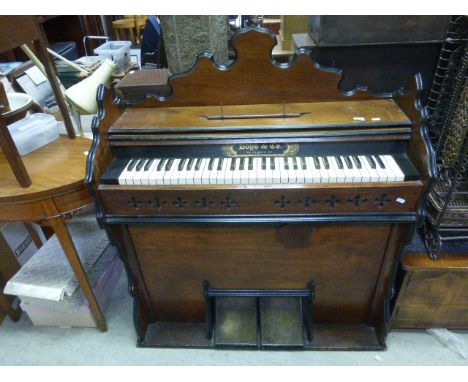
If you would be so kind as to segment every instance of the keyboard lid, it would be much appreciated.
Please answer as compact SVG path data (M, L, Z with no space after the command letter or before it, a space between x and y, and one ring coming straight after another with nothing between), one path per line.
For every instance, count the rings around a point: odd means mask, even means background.
M174 107L160 108L127 108L110 129L110 134L159 134L204 133L252 131L328 130L339 129L360 129L398 127L407 127L411 125L411 121L392 99L380 99L376 100L323 102L244 105Z

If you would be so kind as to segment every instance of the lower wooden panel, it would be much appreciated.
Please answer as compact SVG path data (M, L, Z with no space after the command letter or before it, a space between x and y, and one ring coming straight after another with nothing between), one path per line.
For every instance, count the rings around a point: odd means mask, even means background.
M128 228L153 310L158 321L189 322L204 322L204 310L203 281L208 281L213 288L287 289L305 288L310 280L315 282L314 321L319 323L366 324L391 228L391 224L279 224L198 225L180 224L154 224L149 226L131 224Z

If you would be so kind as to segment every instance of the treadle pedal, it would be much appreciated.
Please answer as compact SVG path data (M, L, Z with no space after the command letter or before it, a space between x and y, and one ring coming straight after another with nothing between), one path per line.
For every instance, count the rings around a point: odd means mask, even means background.
M203 284L205 300L205 333L207 339L214 339L214 346L223 347L249 347L264 348L271 347L302 348L312 341L312 327L313 323L312 304L315 294L313 281L308 283L307 289L285 289L279 290L257 289L223 289L211 288L207 280Z
M257 347L257 306L255 298L243 297L221 297L216 299L215 310L215 323L214 340L215 346L230 346L253 347Z
M263 297L261 301L260 316L261 314L261 347L271 346L286 347L304 347L304 341L302 313L300 298L290 297Z

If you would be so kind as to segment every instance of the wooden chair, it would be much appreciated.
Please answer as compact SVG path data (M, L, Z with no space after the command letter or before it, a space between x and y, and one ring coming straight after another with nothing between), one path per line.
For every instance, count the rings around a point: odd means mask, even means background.
M39 20L34 16L0 16L0 52L7 51L32 41L36 51L43 63L58 105L63 117L69 138L75 138L75 133L65 101L60 90L54 68L46 49L46 40L45 35L40 26ZM31 180L12 139L7 126L8 123L0 116L0 147L3 151L8 162L14 173L17 180L22 187L27 187L31 185Z
M148 19L148 16L142 16L128 15L121 19L113 21L112 25L115 31L117 39L120 40L127 37L122 37L121 32L125 31L129 34L133 46L141 42L142 31L144 28Z

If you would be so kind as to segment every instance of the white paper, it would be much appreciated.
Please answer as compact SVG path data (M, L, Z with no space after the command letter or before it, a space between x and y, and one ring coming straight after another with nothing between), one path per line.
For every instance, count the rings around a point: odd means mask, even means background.
M46 81L47 81L47 77L43 74L37 66L34 66L29 69L24 72L28 75L28 77L35 83L33 84L38 85Z

